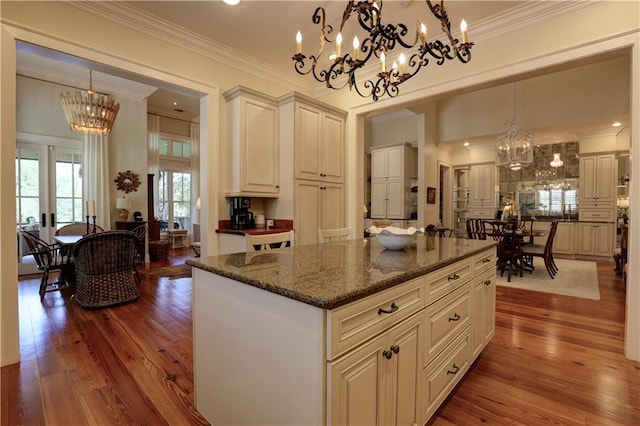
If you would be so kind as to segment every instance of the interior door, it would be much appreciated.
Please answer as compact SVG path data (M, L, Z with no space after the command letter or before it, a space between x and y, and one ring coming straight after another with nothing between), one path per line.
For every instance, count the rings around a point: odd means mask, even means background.
M43 240L51 242L56 229L68 223L83 222L81 148L75 148L37 144L18 143L16 150L16 229L31 232ZM23 241L19 239L18 250L19 274L23 275L37 272L35 265Z

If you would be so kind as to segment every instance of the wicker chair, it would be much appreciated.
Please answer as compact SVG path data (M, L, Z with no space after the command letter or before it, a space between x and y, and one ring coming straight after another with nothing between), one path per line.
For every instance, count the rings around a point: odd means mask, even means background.
M80 222L75 222L70 224L65 225L55 231L55 236L62 235L60 236L69 235L87 235L87 224ZM96 225L96 232L102 232L105 230L101 227ZM93 233L93 225L89 225L89 233Z
M37 268L43 273L39 290L40 298L42 302L46 292L57 291L69 287L67 276L69 269L70 250L66 247L56 244L49 244L36 236L26 231L21 231L20 233L26 243L36 262ZM58 273L57 281L49 282L51 272Z
M74 248L74 254L76 273L76 299L80 306L87 308L100 308L133 301L139 297L139 293L136 287L134 275L136 246L140 243L135 234L129 231L109 231L87 236L78 242Z
M136 279L140 284L140 279L139 272L137 266L139 264L144 264L145 262L143 253L145 252L144 248L145 244L147 229L147 225L145 224L132 229L131 233L132 232L135 234L139 241L136 247L135 259L134 264L134 271Z

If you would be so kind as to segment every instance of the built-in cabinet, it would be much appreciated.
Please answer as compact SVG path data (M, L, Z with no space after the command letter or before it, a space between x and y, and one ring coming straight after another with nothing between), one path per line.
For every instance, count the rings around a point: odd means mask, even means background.
M309 97L294 92L279 99L281 118L280 123L282 136L293 149L291 174L293 178L292 194L293 198L293 214L296 244L312 244L317 243L318 228L340 228L345 226L344 176L345 172L345 128L346 112L319 102Z
M344 213L344 188L342 184L325 183L298 179L295 184L295 214L294 223L296 238L296 244L317 244L318 229L333 229L343 227L345 222Z
M409 144L404 145L372 149L371 154L371 202L370 217L376 219L411 219L411 179L416 176L417 160Z
M471 165L469 173L470 173L469 188L470 192L469 215L472 218L478 218L491 219L495 218L496 206L495 173L495 166L491 164Z
M582 255L612 257L615 243L615 235L616 231L614 223L600 223L578 222L577 226L576 253Z
M470 171L468 167L454 169L453 208L453 225L456 232L456 236L461 237L466 236L466 221L469 217L470 199L470 189L469 185L470 175Z
M244 196L255 196L274 197L278 195L279 189L279 138L278 107L276 99L253 90L240 86L236 86L223 94L227 102L228 112L227 130L229 137L228 152L229 158L229 188L225 195L230 196L240 193Z

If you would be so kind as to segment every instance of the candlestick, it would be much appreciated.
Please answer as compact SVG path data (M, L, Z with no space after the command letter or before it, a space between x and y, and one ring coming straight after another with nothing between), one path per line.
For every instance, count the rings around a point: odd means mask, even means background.
M96 204L94 199L92 202L93 211L93 215L95 218L96 212Z
M89 235L90 231L90 226L88 210L88 200L87 202L87 207L86 224L86 234L84 235Z
M343 35L339 32L336 38L336 53L338 57L342 56L341 53L342 36Z
M385 53L383 52L382 51L380 55L381 71L384 73L386 70Z
M420 27L420 36L423 43L426 43L427 41L427 28L425 24L421 22Z
M354 59L358 60L359 58L359 44L360 46L357 36L354 36L353 42L354 54Z
M462 33L462 43L467 43L468 39L467 32L467 24L465 20L463 19L461 22L460 28Z
M94 214L93 216L93 234L97 233L96 221L96 217Z
M302 36L299 30L296 35L297 53L300 54L302 49L301 48Z
M88 217L90 213L89 212L89 202L87 199L85 202L85 211L87 218L88 221Z
M406 72L406 58L403 52L399 56L399 61L400 67L399 65L400 74L405 74Z

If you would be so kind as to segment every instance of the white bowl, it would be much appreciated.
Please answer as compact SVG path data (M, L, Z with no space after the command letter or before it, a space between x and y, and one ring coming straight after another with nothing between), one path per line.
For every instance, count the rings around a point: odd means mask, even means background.
M408 246L411 241L415 236L415 234L407 234L397 235L384 233L380 233L375 235L378 240L386 249L391 250L399 250L404 248Z

